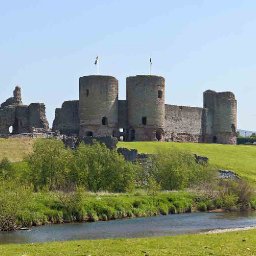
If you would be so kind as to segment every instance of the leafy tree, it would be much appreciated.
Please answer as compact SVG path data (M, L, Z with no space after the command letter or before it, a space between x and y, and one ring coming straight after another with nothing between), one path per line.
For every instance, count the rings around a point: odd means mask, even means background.
M135 182L135 177L138 166L126 161L122 156L118 154L116 150L110 150L104 145L97 143L90 146L82 143L77 149L73 151L66 149L64 145L61 141L51 139L38 140L35 144L33 153L28 156L27 161L29 168L29 175L31 182L34 186L35 191L47 188L50 190L65 190L67 191L74 190L76 186L80 186L94 192L99 191L124 192L133 189Z
M51 139L44 139L36 141L33 148L33 153L28 156L27 160L30 172L29 171L31 181L34 186L35 191L47 187L51 190L63 189L67 189L69 184L68 179L68 175L70 171L70 163L73 157L71 151L71 150L66 149L62 141Z
M103 144L96 143L90 146L86 145L82 143L74 153L74 165L72 166L71 177L76 180L78 185L83 185L87 187L87 189L95 192L100 191L123 192L131 189L134 187L134 183L137 165L127 162L122 156L118 154L116 150L110 150Z

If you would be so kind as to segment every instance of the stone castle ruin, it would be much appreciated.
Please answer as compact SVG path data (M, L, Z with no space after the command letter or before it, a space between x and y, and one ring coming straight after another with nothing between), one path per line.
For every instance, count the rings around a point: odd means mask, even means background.
M13 97L8 98L5 102L0 105L0 135L9 135L10 133L14 134L31 133L35 131L35 130L39 130L44 132L48 131L49 127L48 122L46 118L45 111L45 105L41 103L32 103L29 105L23 105L21 95L21 88L17 86L13 92Z
M61 108L57 108L55 112L55 118L53 124L53 131L59 131L63 134L68 135L77 135L81 137L91 136L90 137L112 136L125 141L165 141L188 142L200 142L230 144L236 144L237 110L237 102L232 92L217 92L209 90L205 91L203 97L203 108L171 105L165 104L165 80L162 76L144 75L133 76L126 79L126 100L118 100L118 80L111 76L92 75L79 78L79 100L71 101L65 101Z

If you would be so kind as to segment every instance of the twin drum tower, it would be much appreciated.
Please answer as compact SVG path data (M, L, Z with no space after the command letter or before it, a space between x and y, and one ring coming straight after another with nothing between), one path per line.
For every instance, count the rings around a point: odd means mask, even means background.
M198 108L168 105L165 104L165 80L162 76L146 75L129 76L126 80L126 100L118 100L118 80L111 76L92 75L79 78L79 105L78 109L79 123L79 136L112 136L120 138L126 141L176 141L209 142L231 144L236 144L237 108L237 103L233 92L225 92L219 93L209 90L204 93L204 108Z
M150 140L164 140L165 113L165 78L157 76L140 76L128 77L126 81L127 100L118 100L118 80L110 76L100 76L89 76L81 77L79 81L79 102L80 124L80 136L113 136L118 137L122 136L124 140Z

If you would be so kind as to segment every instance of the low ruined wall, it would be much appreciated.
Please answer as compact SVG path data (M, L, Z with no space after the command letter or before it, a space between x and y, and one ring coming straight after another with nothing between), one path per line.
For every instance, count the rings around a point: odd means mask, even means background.
M14 125L15 119L15 107L7 107L0 109L0 134L9 134L9 127Z
M205 109L201 108L193 107L182 106L170 105L165 105L165 141L192 142L201 142L203 139L203 135L204 125L203 127L205 116Z
M66 101L62 104L62 108L57 108L55 112L55 118L53 124L53 131L59 130L62 134L70 135L75 134L79 134L79 101Z
M21 89L17 85L13 93L13 97L9 98L5 102L1 104L0 111L0 135L10 135L10 127L12 127L12 134L30 133L34 131L34 129L40 129L45 132L49 130L49 125L46 116L45 109L45 105L41 103L32 103L28 106L22 104L21 93Z

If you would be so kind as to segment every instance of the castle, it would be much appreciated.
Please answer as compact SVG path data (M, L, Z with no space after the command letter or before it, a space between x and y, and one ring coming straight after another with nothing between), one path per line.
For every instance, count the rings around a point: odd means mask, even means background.
M49 127L48 122L46 118L45 111L45 105L41 103L32 103L29 105L23 105L21 95L21 88L17 86L13 92L13 97L8 98L5 102L0 105L0 135L9 135L10 133L17 134L26 133L30 133L36 130L48 131Z
M205 91L203 97L203 108L171 105L165 104L165 80L162 76L146 75L129 76L126 80L126 100L118 100L118 80L111 76L92 75L79 78L79 100L71 101L65 101L61 108L57 108L55 112L55 117L52 129L66 135L93 136L113 136L125 141L165 141L188 142L200 142L230 144L236 144L237 112L237 102L232 92L217 92L209 90Z

